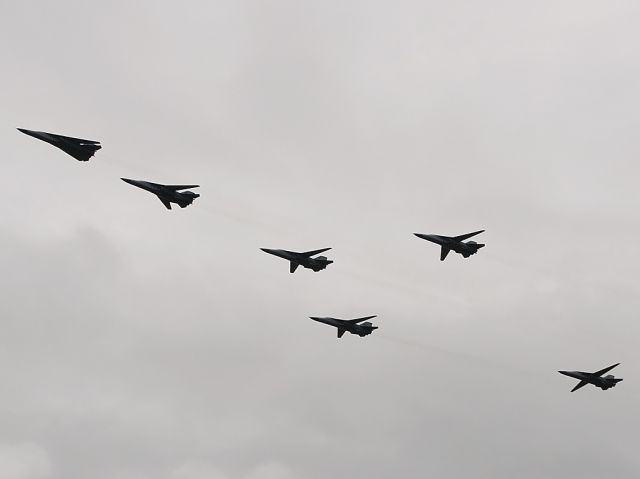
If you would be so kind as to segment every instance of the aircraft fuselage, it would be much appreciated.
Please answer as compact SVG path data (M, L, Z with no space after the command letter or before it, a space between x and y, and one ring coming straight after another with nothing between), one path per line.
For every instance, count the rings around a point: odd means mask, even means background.
M183 208L191 204L194 200L200 196L199 194L189 191L177 191L169 188L164 185L154 183L146 181L121 178L125 182L154 194L164 202L175 203Z
M592 373L577 371L558 371L563 375L586 382L595 386L603 390L606 390L610 388L615 387L618 382L623 380L620 378L616 378L612 375L602 376L597 376Z
M17 128L20 132L50 144L62 150L79 161L88 161L101 147L98 141L91 140L87 140L39 131Z
M328 259L324 256L312 257L305 256L302 254L286 250L278 249L261 248L262 251L287 260L295 264L314 271L317 272L325 269L330 264L334 262Z
M428 234L416 234L416 236L449 249L466 257L475 254L480 248L484 247L484 244L479 244L474 241L465 242L457 241L450 237Z
M311 317L312 320L338 328L339 332L339 337L341 337L344 332L346 332L363 337L368 335L378 328L377 326L373 326L371 322L355 323L351 323L347 320L343 320L329 317Z

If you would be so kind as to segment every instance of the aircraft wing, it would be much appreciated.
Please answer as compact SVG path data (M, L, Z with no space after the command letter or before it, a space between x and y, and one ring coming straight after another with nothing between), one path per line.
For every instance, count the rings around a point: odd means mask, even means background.
M46 133L58 139L65 140L70 140L74 142L83 143L81 144L97 145L101 142L97 141L91 140L77 138L49 133Z
M601 376L605 374L620 364L621 363L617 363L613 365L603 369L592 374L595 376Z
M346 330L342 328L338 328L337 333L337 337L340 338L343 336L346 331Z
M316 250L300 253L299 254L305 257L309 257L322 253L331 249L332 248L324 248L322 249Z
M583 380L584 381L581 381L570 391L573 392L583 387L588 384L589 384L588 382Z
M290 273L294 273L298 267L299 265L299 264L294 262L290 262Z
M79 161L88 161L93 157L97 150L101 149L100 144L81 145L82 149L80 151L76 148L65 145L60 145L56 144L55 146L61 149L66 153L73 157Z
M164 204L167 209L171 210L171 203L168 201L162 198L158 197L163 204Z
M453 237L452 239L459 242L468 239L481 233L485 231L486 230L480 230L478 231Z
M445 246L442 246L441 251L440 260L443 261L444 261L451 249Z
M344 321L349 324L355 324L371 319L376 317L376 315L372 315L374 316L370 316L354 319Z
M178 191L186 189L195 188L199 187L199 185L161 185L165 188L174 191Z

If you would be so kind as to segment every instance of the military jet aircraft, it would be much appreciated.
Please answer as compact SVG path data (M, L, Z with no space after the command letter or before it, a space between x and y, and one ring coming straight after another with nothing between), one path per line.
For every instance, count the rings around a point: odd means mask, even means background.
M315 272L325 269L330 264L334 262L325 256L311 257L329 250L332 248L326 248L300 253L278 249L261 248L262 251L279 257L288 260L290 263L290 273L294 273L299 266L303 266L304 268L311 269Z
M18 128L20 132L46 142L62 150L79 161L88 161L94 155L97 150L102 148L98 141L88 140L70 137L49 133Z
M366 321L376 317L375 315L361 318L347 320L328 317L310 317L312 320L333 326L337 328L337 337L341 338L347 331L353 334L359 335L361 337L371 334L374 330L379 328L371 324L373 323Z
M145 181L120 178L125 182L155 194L165 206L167 209L171 210L171 203L176 203L182 208L184 208L192 203L192 202L201 195L188 191L179 191L184 189L200 187L197 185L163 185Z
M615 387L617 383L623 380L622 378L616 378L612 375L602 376L620 364L618 363L594 373L575 371L558 371L559 373L580 380L580 382L570 391L573 392L588 384L592 384L601 389L606 390L610 388Z
M464 240L468 239L485 231L481 230L475 232L453 237L429 234L424 234L414 233L414 235L422 239L441 245L441 251L440 260L443 261L451 250L462 255L465 258L477 253L479 249L485 246L484 244L479 244L474 241L464 242Z

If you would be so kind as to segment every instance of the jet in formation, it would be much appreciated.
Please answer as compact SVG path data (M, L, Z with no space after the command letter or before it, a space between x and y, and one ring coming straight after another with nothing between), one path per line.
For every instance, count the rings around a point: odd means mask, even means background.
M377 326L373 326L371 322L367 321L368 320L377 317L374 315L361 318L347 320L328 317L310 317L312 320L333 326L337 328L337 337L341 338L347 331L353 334L359 335L361 337L371 334L374 330L379 328Z
M171 203L176 203L182 208L184 208L192 203L192 202L201 195L188 191L180 191L186 189L199 187L199 185L164 185L145 181L120 178L125 182L155 194L165 206L167 209L171 210Z
M94 155L97 150L101 149L101 142L70 137L49 133L18 128L19 131L35 138L46 142L62 150L79 161L88 161Z
M440 260L444 261L450 251L452 250L460 254L465 258L477 253L479 249L485 246L474 241L464 242L468 239L485 231L483 230L478 231L458 236L451 237L438 235L414 233L414 235L420 238L437 244L441 246L441 251Z
M615 387L617 383L623 380L622 378L616 378L612 375L602 376L605 374L620 364L621 363L617 363L599 371L593 373L577 371L557 371L562 374L577 379L581 381L570 391L573 392L588 384L591 384L603 390L606 390L610 388Z
M312 257L316 255L322 253L331 249L332 248L325 248L301 253L278 249L261 248L262 251L279 257L288 260L290 263L290 273L294 273L299 266L309 269L311 269L315 272L325 269L329 264L333 263L333 261L324 256Z

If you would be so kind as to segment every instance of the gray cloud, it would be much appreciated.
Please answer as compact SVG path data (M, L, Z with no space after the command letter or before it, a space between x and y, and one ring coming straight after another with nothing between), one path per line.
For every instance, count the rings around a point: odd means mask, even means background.
M486 2L476 5L460 2L217 2L168 3L114 2L98 5L66 1L7 4L2 15L3 109L0 131L5 170L0 229L1 302L0 370L5 386L0 397L0 476L21 479L316 479L328 477L559 478L637 478L640 465L635 450L639 388L634 378L638 354L638 220L636 114L638 110L637 5L632 2ZM155 181L200 183L202 196L189 209L167 212L155 198L118 180L123 176ZM436 248L411 236L411 232L459 233L484 228L487 247L468 261L455 256L440 264ZM79 164L60 152L15 131L18 126L102 140L104 147L89 164ZM260 252L259 247L309 249L327 246L335 262L326 272L289 274L285 263ZM619 361L624 382L609 392L585 389L576 394L558 369L596 369ZM306 319L319 314L343 316L378 313L380 329L371 337L336 340L334 331Z
M37 444L24 443L22 444L4 444L0 445L0 474L8 479L45 479L50 477L51 469L50 459L46 451Z

